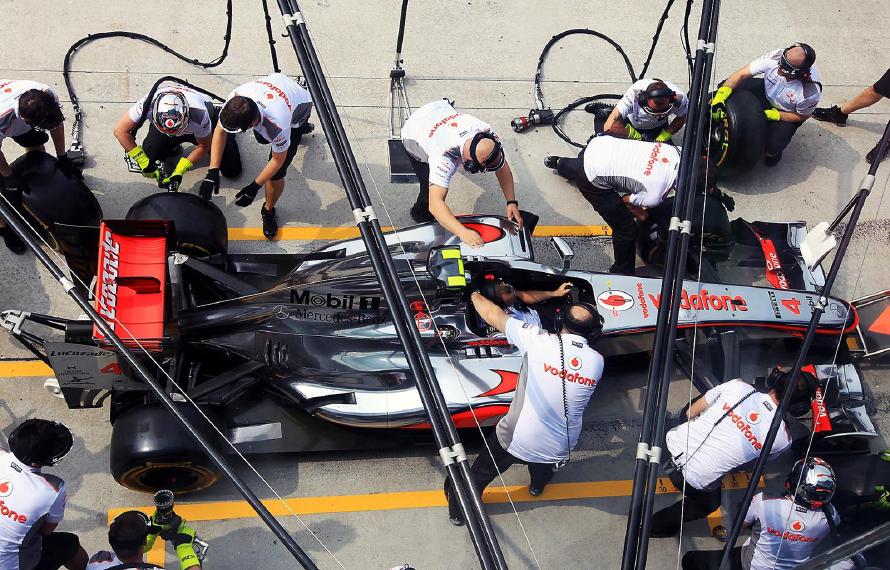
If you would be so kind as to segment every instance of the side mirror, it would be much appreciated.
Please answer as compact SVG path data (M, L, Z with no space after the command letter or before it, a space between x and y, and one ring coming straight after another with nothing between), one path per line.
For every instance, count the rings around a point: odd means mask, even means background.
M556 236L551 237L551 243L552 243L563 262L563 266L562 270L566 271L570 269L571 261L574 257L574 251L565 240Z

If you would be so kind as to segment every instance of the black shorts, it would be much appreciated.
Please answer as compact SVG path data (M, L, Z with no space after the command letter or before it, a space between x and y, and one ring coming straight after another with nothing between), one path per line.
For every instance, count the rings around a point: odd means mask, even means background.
M888 69L878 81L874 83L873 88L877 93L886 98L890 98L890 69Z
M294 158L303 135L303 126L291 129L290 142L284 163L278 171L272 176L271 180L281 180L285 178L287 170L291 164ZM253 130L256 141L262 144L271 144ZM269 158L272 159L272 152L270 149Z
M58 532L54 532L48 536L43 537L42 544L41 558L34 570L57 570L75 557L80 549L80 544L78 536L72 533Z
M38 130L33 128L25 133L11 138L22 147L33 147L40 146L48 142L49 136L47 132Z

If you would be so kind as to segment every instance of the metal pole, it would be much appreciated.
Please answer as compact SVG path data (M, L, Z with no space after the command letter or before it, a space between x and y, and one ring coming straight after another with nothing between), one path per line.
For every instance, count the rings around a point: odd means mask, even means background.
M627 522L622 563L622 570L631 570L636 565L640 542L644 498L651 489L647 489L646 473L653 458L653 447L659 444L652 440L656 409L660 395L660 363L670 356L670 347L673 331L670 327L671 308L679 305L679 297L673 298L674 282L679 272L681 284L685 261L681 266L678 254L680 229L679 225L669 232L664 275L661 289L662 307L657 317L656 332L651 362L648 374L646 400L640 436L637 447L631 506ZM705 59L706 41L709 32L710 16L716 0L704 0L699 31L699 44L693 74L692 90L690 94L691 106L689 115L692 124L687 126L687 132L695 132L701 119L698 103L701 96ZM672 216L679 222L685 210L689 186L681 183L677 189ZM694 153L684 153L681 159L678 181L686 180L691 170Z
M739 535L750 503L755 493L781 424L800 376L801 368L805 365L809 350L814 339L819 321L827 305L831 290L838 274L854 230L875 179L875 175L879 162L880 153L861 184L855 200L849 220L837 249L818 301L815 307L801 346L798 351L784 394L754 466L750 480L744 496L739 505L735 520L726 541L720 568L729 568L732 550ZM886 149L890 135L890 123L889 121L879 145L879 151Z
M798 570L826 570L832 567L837 563L847 559L857 554L890 540L890 522L881 525L856 537L812 557L806 562L797 567Z
M401 55L404 37L404 33L406 21L408 2L410 0L403 0L402 3L400 17L400 23L398 36L397 40L395 62L395 69L401 69Z
M179 409L164 388L154 379L146 368L138 361L106 322L95 310L91 304L82 297L74 283L67 278L61 268L51 260L32 236L30 231L21 224L16 213L9 208L5 200L0 199L0 214L35 254L38 259L49 271L81 309L95 324L106 339L110 340L119 353L157 395L163 405L176 418L216 465L233 484L258 515L299 563L306 570L317 570L317 566L300 547L290 535L204 436L199 433L194 426Z

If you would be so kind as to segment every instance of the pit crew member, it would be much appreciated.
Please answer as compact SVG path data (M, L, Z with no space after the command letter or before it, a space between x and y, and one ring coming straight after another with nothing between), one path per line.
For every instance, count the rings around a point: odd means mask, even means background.
M716 92L711 102L715 115L719 116L720 108L731 95L734 89L743 89L751 92L761 101L768 124L765 157L764 162L766 166L775 166L781 160L783 152L802 123L812 115L820 99L822 89L818 71L814 66L816 55L812 47L803 43L796 43L788 47L769 52L733 73ZM753 77L763 73L763 80Z
M531 305L568 295L573 285L567 281L554 291L542 291L537 290L523 291L515 289L513 285L502 279L498 279L486 284L486 289L483 293L486 298L503 308L505 314L526 323L543 328L539 314Z
M83 570L87 563L87 552L81 547L78 535L55 531L63 519L66 500L65 482L60 477L42 472L43 467L55 465L68 453L73 445L73 437L68 428L59 423L42 419L28 419L17 426L8 438L10 452L0 450L0 567L4 570L56 570L63 566L72 570Z
M560 334L549 334L538 327L509 316L498 306L476 291L470 297L478 314L489 325L506 334L508 341L525 355L514 398L506 416L500 420L495 429L486 439L486 449L482 450L469 470L477 493L481 493L486 486L511 465L521 463L527 465L531 480L528 490L532 496L540 495L556 470L567 461L580 436L583 413L602 375L604 363L602 356L591 347L602 330L602 320L595 307L586 303L573 304L567 309ZM445 494L449 501L449 518L454 525L464 524L450 480L445 481Z
M57 95L47 85L29 80L0 80L0 147L6 138L10 138L27 151L36 149L44 150L44 146L51 136L56 154L62 164L72 167L66 153L64 126L64 118ZM26 245L8 226L0 216L0 233L7 248L14 253L20 255L26 251ZM9 193L17 192L19 185L2 150L0 150L0 176L2 176L2 189Z
M661 204L667 194L675 188L680 160L680 152L670 144L642 142L605 136L599 136L592 139L576 158L547 156L544 165L576 184L583 197L589 202L611 228L615 261L608 271L615 273L633 275L635 271L635 246L638 232L635 220L643 221L647 218L646 209Z
M515 193L513 173L507 161L500 141L490 125L473 116L457 111L448 99L440 99L426 104L414 111L406 121L401 131L402 140L420 184L420 190L416 201L410 211L411 218L418 223L437 221L447 230L469 245L476 247L485 244L480 235L473 230L462 225L445 202L452 177L461 165L466 173L494 172L506 201L506 217L522 227L522 222Z
M202 568L194 549L195 531L183 520L177 516L169 524L162 526L156 524L155 519L140 511L131 510L120 514L111 523L108 533L108 539L113 552L99 551L90 558L87 570L122 570L126 568L151 569L160 567L143 561L145 552L151 549L159 535L173 543L178 557L181 570L194 570Z
M130 159L138 165L145 177L159 179L160 172L155 165L158 161L162 162L174 154L179 155L181 143L196 145L187 156L179 158L174 170L161 180L162 184L180 183L184 174L193 168L196 163L210 153L213 128L217 122L218 112L209 96L176 82L167 82L159 86L150 100L148 93L131 106L120 118L114 128L114 135ZM240 174L242 167L235 136L227 139L223 150L220 168L221 173L228 178L234 178ZM141 146L136 144L136 133L147 118L149 125ZM204 199L210 199L210 195L204 195Z
M654 142L669 142L672 137L685 123L688 110L688 101L684 93L673 83L657 79L648 79L644 78L633 83L609 115L604 126L604 132L615 137ZM668 118L672 113L676 117L668 124Z
M273 239L278 232L278 221L275 206L284 191L286 172L294 158L303 134L311 132L313 125L308 122L312 109L311 94L296 81L280 73L274 73L239 86L230 93L220 113L219 122L214 130L209 170L201 188L202 196L219 192L219 177L226 141L234 134L253 129L254 136L259 144L271 144L269 159L266 165L255 179L237 193L235 203L242 208L252 203L261 187L265 184L265 202L261 208L263 232L267 239Z

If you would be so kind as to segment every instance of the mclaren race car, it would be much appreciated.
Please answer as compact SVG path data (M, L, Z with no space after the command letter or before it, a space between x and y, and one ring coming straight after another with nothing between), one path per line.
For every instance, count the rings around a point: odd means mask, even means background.
M224 437L244 453L294 452L404 445L424 438L429 424L375 274L361 239L342 240L307 255L227 253L225 218L215 205L190 194L160 193L145 198L132 207L126 219L101 222L93 299L97 311L179 401L193 400L216 428L210 437ZM568 280L573 286L571 297L597 304L606 323L598 348L607 358L650 351L660 302L661 279L571 270L572 249L560 238L553 238L563 267L536 262L530 224L522 231L502 217L479 215L461 219L486 241L479 249L469 249L435 223L411 227L386 235L411 308L457 428L493 426L508 410L523 359L503 335L486 327L467 300L469 292L494 279L505 279L520 289L553 290ZM700 390L738 375L739 355L749 343L794 343L807 326L823 277L821 270L809 271L797 247L806 232L804 223L736 222L730 224L735 239L701 258L728 276L733 268L749 275L750 284L686 281L677 336L677 362L689 369ZM38 357L53 366L60 393L71 408L109 407L112 426L111 473L122 485L145 492L165 487L181 492L207 487L218 478L215 469L90 321L62 319L9 309L2 314L2 324ZM849 302L831 297L817 330L827 349L812 362L819 379L843 378L825 398L834 426L824 438L841 437L845 448L876 434L863 405L863 389L853 360L832 358L840 340L858 329L857 311ZM546 328L555 328L568 297L536 306ZM689 345L696 334L707 343L695 367ZM62 331L51 340L25 330L37 324ZM182 404L184 412L195 415L195 408Z

